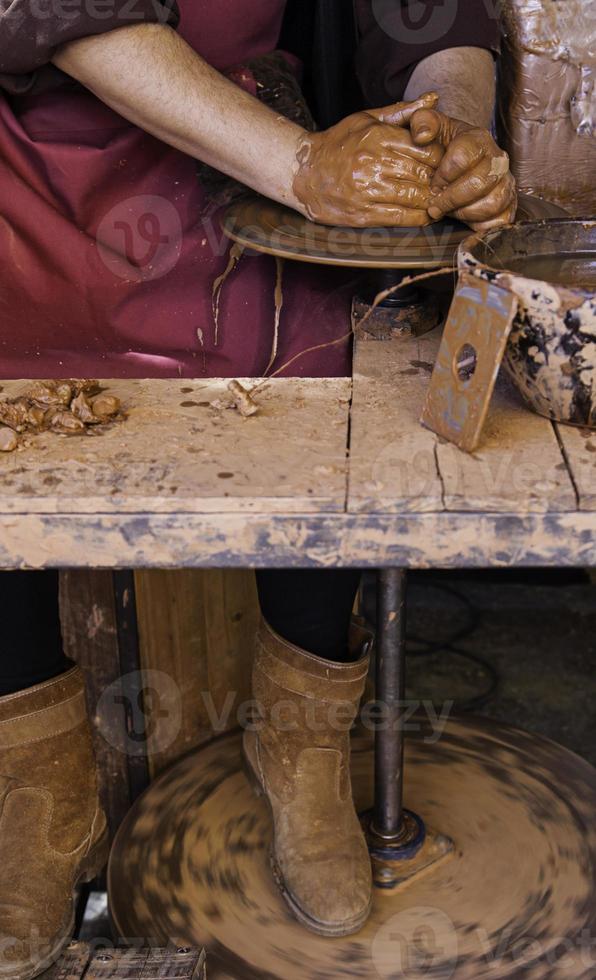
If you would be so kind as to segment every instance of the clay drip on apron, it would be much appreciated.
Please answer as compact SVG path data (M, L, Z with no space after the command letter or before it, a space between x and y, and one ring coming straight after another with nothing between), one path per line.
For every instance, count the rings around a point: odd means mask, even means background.
M276 256L276 281L274 297L275 303L274 332L272 349L269 362L265 370L264 375L268 375L274 364L277 356L279 343L279 331L283 301L283 278L284 260Z
M235 242L230 249L228 264L223 274L216 278L213 284L212 297L212 302L214 325L214 345L218 347L219 337L219 319L221 292L225 283L228 278L236 268L244 252L244 248Z

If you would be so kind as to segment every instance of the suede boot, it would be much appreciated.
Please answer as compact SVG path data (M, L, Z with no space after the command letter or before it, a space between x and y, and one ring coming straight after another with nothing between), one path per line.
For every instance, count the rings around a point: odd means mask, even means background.
M0 977L12 980L29 980L44 971L58 956L71 937L74 925L74 894L78 883L92 879L101 869L107 857L106 821L98 800L95 764L81 672L75 667L60 677L18 693L0 698Z
M323 660L286 642L263 621L258 634L253 674L253 695L259 706L259 719L253 730L244 732L244 749L249 777L270 804L274 825L272 867L283 896L298 920L313 932L332 937L357 933L369 916L372 897L371 867L367 845L353 804L350 771L350 729L355 719L367 676L370 634L357 630L361 656L355 663L341 664Z

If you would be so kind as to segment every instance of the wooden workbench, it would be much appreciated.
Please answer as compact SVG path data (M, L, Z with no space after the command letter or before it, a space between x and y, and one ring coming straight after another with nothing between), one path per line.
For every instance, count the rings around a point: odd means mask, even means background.
M503 378L499 383L480 451L469 457L420 426L419 416L439 341L438 331L426 337L357 342L353 379L271 379L257 394L261 412L248 420L227 407L227 381L122 381L105 383L123 400L129 418L103 434L73 437L44 434L16 453L0 455L0 567L147 568L300 566L425 567L539 565L596 565L596 434L554 424L529 412ZM26 382L4 382L2 395L20 393Z

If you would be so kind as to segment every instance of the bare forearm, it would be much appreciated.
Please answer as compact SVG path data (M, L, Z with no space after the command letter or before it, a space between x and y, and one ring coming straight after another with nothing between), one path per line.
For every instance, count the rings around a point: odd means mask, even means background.
M430 56L418 64L409 82L405 96L406 100L414 100L426 91L437 91L440 97L440 108L445 114L483 128L490 129L492 123L496 92L495 68L492 54L484 49L472 47L449 48Z
M299 210L301 206L291 187L298 168L297 154L304 132L300 127L277 115L212 68L169 27L161 25L137 25L66 44L54 58L55 64L84 85L121 115L165 142L217 168L259 192Z
M495 77L491 54L476 48L458 48L444 51L427 59L417 67L410 84L413 94L419 85L434 84L440 96L440 110L424 110L416 113L411 119L411 132L416 145L426 145L437 138L446 150L434 176L430 190L431 200L428 212L433 221L449 214L468 224L478 232L510 223L515 220L517 201L515 180L511 173L507 153L498 146L490 132L495 94Z

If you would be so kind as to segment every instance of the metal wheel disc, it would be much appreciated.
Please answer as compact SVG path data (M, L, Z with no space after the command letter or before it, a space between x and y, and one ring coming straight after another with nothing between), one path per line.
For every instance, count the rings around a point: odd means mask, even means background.
M115 841L109 865L109 892L114 926L122 936L149 943L207 946L209 980L338 980L343 977L379 980L585 980L596 975L596 890L596 770L575 755L545 739L482 720L450 720L438 741L428 726L408 739L406 753L406 805L456 844L455 854L394 892L375 891L372 918L358 935L329 940L309 933L293 919L275 886L268 859L272 831L266 805L253 796L241 768L240 735L227 736L188 756L157 780L131 810ZM354 794L359 810L372 806L373 764L370 741L359 741L353 753Z
M459 245L470 236L470 228L454 219L447 219L422 228L359 228L333 227L314 223L282 205L261 197L252 197L235 202L225 213L221 227L227 236L245 247L283 258L319 264L358 268L374 268L433 269L453 265ZM555 217L565 213L553 204L521 195L518 220Z

